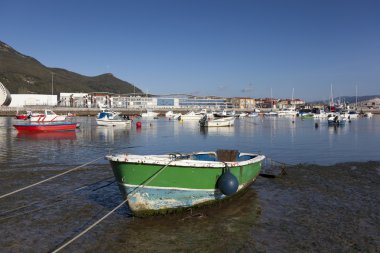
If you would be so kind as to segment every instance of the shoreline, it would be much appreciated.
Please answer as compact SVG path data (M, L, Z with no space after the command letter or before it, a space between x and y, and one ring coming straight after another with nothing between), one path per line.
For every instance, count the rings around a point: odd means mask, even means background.
M103 110L99 108L88 108L66 107L44 106L15 107L6 107L2 106L0 109L0 116L14 116L18 113L26 113L26 111L42 111L46 109L52 110L58 114L72 114L76 116L95 116ZM157 112L161 115L165 115L166 112L170 110L176 113L186 113L193 110L196 111L203 108L158 108L152 110ZM140 114L147 111L146 109L126 108L110 108L113 110L125 115L133 115ZM254 109L246 109L233 108L229 109L238 112L254 112ZM363 109L363 113L370 112L374 114L380 114L380 109L373 110L369 109ZM271 110L267 108L260 108L261 112L267 112Z

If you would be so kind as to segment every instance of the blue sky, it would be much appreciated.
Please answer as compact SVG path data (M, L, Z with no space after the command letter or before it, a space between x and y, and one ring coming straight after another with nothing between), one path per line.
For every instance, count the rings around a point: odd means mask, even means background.
M130 1L52 0L40 1L0 0L1 9L0 22L0 39L22 53L34 57L47 67L60 67L88 76L110 73L137 86L146 92L157 94L182 93L200 95L270 97L272 88L273 97L290 98L294 87L294 95L307 100L328 99L332 83L335 96L355 95L355 86L358 86L358 95L380 94L380 0L339 1L331 0L265 0L259 1L233 0L142 0Z

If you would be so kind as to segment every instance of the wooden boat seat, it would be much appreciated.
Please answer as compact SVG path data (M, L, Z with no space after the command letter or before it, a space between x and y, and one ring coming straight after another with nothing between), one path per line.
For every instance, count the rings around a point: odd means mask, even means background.
M239 155L239 151L237 150L228 150L220 149L216 151L217 155L219 161L225 162L229 162L236 161L238 159Z

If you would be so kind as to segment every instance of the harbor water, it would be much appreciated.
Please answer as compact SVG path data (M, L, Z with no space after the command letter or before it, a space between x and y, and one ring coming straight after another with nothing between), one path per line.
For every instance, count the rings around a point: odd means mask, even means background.
M80 123L80 128L73 132L37 133L18 133L12 125L21 122L11 117L0 117L0 196L76 167L87 164L77 170L37 186L0 199L0 252L51 252L81 232L123 201L105 155L122 153L143 154L161 154L177 152L212 151L219 149L236 149L242 152L255 152L263 154L271 160L285 164L287 175L276 179L259 178L243 195L235 199L209 207L172 215L139 219L132 216L127 206L119 209L100 224L67 247L62 252L274 252L379 252L379 202L380 154L380 115L372 118L358 119L339 127L328 126L326 120L303 119L298 118L262 117L237 119L234 127L212 128L200 128L197 121L178 121L165 118L153 119L135 119L131 127L111 127L97 126L94 117L75 117L70 120ZM143 127L135 128L136 121L141 121Z

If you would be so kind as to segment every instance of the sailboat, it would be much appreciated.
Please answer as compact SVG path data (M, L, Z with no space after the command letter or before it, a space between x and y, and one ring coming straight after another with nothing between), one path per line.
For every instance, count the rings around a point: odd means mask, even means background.
M292 94L291 106L287 108L281 109L283 110L278 111L278 116L292 117L296 117L298 113L296 110L296 108L293 101L294 101L294 89L293 87Z
M271 100L270 98L271 104L271 111L264 113L265 116L278 116L278 113L274 111L273 110L273 102L272 91L272 87L271 89Z

